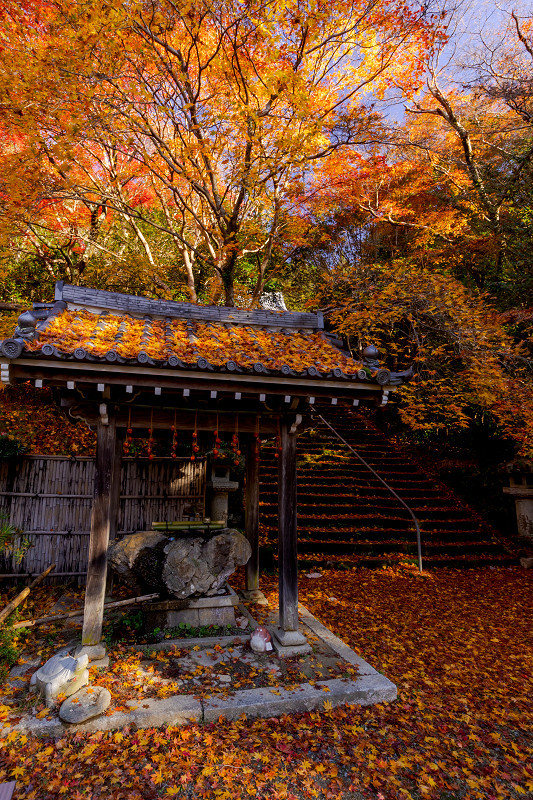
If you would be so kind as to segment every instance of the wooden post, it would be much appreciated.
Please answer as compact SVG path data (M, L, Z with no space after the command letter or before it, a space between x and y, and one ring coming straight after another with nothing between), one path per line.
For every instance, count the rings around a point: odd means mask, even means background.
M280 425L281 441L281 450L279 454L278 471L278 504L279 526L278 551L279 579L279 623L282 631L298 631L298 583L297 560L297 496L296 473L296 433L291 433L291 423L283 418Z
M259 589L259 462L256 439L252 436L248 436L246 459L245 514L246 535L252 550L251 556L246 565L246 590L250 593L257 593Z
M110 416L106 425L102 419L98 422L95 469L94 495L91 519L87 581L85 595L84 618L82 636L82 646L93 646L99 644L102 631L107 569L107 550L113 517L116 512L116 505L114 504L113 479L114 466L116 462L116 430L114 418Z

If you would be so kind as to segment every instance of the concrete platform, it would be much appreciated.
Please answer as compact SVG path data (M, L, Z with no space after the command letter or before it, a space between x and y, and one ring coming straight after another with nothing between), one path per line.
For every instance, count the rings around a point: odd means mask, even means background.
M323 625L305 607L299 606L300 631L305 635L314 651L323 654L323 671L327 677L328 665L334 657L352 668L353 677L336 677L306 682L287 688L282 685L237 690L228 696L212 694L203 698L191 693L178 694L162 699L147 699L140 703L135 700L128 701L132 711L123 710L96 718L82 725L69 725L61 722L56 713L52 718L40 720L26 715L12 727L6 726L0 730L0 736L14 730L40 736L64 736L66 732L83 731L89 732L113 730L132 725L142 728L184 725L193 722L215 721L222 717L232 720L244 714L249 718L280 716L284 714L326 709L343 704L366 705L394 701L397 696L396 686L376 670ZM204 648L218 644L217 662L224 661L224 648L238 647L235 637L221 637L217 639L194 641ZM166 649L175 646L179 649L192 646L191 640L172 640L148 649ZM269 666L281 674L283 657L276 654L269 657ZM256 658L249 649L245 651L247 636L238 637L245 662ZM192 652L184 658L202 663L202 652Z

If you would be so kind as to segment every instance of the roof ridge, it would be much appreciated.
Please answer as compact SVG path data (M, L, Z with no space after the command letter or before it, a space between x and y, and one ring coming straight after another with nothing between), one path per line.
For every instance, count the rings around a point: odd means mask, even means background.
M191 303L166 300L161 300L67 284L62 281L57 281L55 289L55 299L66 301L71 308L84 308L127 313L134 315L146 315L187 319L218 323L229 322L233 325L244 325L298 329L324 329L323 313L279 311L270 311L262 309L241 309L224 306L204 306Z

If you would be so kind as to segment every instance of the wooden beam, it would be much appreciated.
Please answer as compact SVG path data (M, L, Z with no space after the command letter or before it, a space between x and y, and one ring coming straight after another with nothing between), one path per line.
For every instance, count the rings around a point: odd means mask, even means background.
M235 415L239 417L239 430L243 433L254 433L257 426L257 411L252 408L247 408L242 412L237 411L225 413L221 410L188 409L178 409L174 410L155 408L153 416L149 409L132 406L130 419L128 408L120 407L114 411L116 427L123 429L129 427L129 421L136 435L144 435L150 427L155 432L160 430L169 432L176 419L177 430L193 430L213 432L217 427L221 431L228 433L233 433L235 429ZM74 419L79 418L83 419L92 426L96 426L99 418L96 404L76 402L69 406L69 414ZM264 433L277 433L277 417L276 413L268 414L263 413L261 415L261 428Z
M252 550L251 556L246 565L246 591L251 592L258 591L259 587L259 469L258 446L255 436L248 436L246 457L245 496L245 531Z
M297 501L296 472L296 433L290 432L293 420L283 418L280 423L281 447L278 463L278 508L279 526L278 549L279 583L279 620L281 631L298 631L298 582L297 559Z
M97 436L94 491L91 521L87 581L85 593L84 617L82 635L82 645L89 646L98 644L101 638L107 569L107 550L111 531L115 525L113 519L116 509L113 480L114 468L116 464L116 430L114 417L110 417L107 426L100 421L97 427Z
M102 383L123 386L132 380L137 389L142 388L152 389L155 385L176 391L184 385L191 389L213 389L234 392L237 387L240 391L274 394L310 395L310 389L318 396L353 396L354 392L360 392L364 395L380 393L383 387L371 381L364 381L354 378L342 381L317 377L261 375L239 373L207 372L199 370L181 370L165 367L146 367L129 364L78 362L21 357L10 362L14 378L24 380L40 378L63 385L66 380L82 381L86 383ZM397 387L386 385L393 392Z

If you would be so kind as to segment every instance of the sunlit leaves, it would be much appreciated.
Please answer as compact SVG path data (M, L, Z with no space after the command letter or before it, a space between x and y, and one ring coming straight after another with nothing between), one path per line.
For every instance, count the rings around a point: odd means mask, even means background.
M46 237L49 221L40 219L43 199L53 199L66 247L65 263L71 269L70 216L75 218L73 233L92 257L102 235L100 225L88 231L81 223L99 207L105 207L107 219L118 219L134 232L145 251L146 264L155 267L154 246L139 227L139 220L168 236L183 263L192 299L197 265L216 273L228 305L234 303L235 264L249 252L257 255L257 285L251 301L255 302L263 285L273 246L282 236L287 205L304 171L345 143L362 144L374 135L361 99L366 91L380 97L392 86L411 94L422 79L424 56L443 35L428 6L402 0L316 2L252 0L244 5L228 0L217 5L162 2L155 7L143 3L43 5L46 14L31 5L25 18L10 12L4 52L0 59L0 101L6 110L7 140L22 136L5 196L23 199L23 185L33 175L28 203L12 210L5 242L38 224L39 238Z
M62 797L155 800L159 797L273 800L279 798L332 800L355 797L365 800L441 800L458 796L474 800L517 800L533 791L532 687L533 665L530 645L531 574L522 570L443 570L417 577L407 569L374 571L324 571L321 580L300 578L300 599L318 618L398 685L398 701L369 707L341 707L268 719L226 721L183 727L67 734L55 741L12 732L5 737L0 758L0 780L8 781L17 768L18 790L29 800L58 800ZM272 602L277 598L276 577L263 578L262 587ZM332 594L341 600L333 606L328 599Z
M102 357L111 350L123 358L136 359L142 349L151 358L163 361L174 355L187 364L195 364L198 358L202 357L215 366L221 366L230 360L243 367L251 367L258 361L277 371L285 364L297 371L302 371L312 365L325 372L338 367L354 375L361 364L350 359L327 343L320 333L295 331L289 335L271 330L252 327L213 325L192 321L173 320L166 324L157 320L151 321L149 334L145 336L146 325L143 320L109 314L98 316L85 311L63 313L53 318L36 341L28 345L29 351L38 351L44 343L53 344L61 353L70 354L80 347L93 356Z

